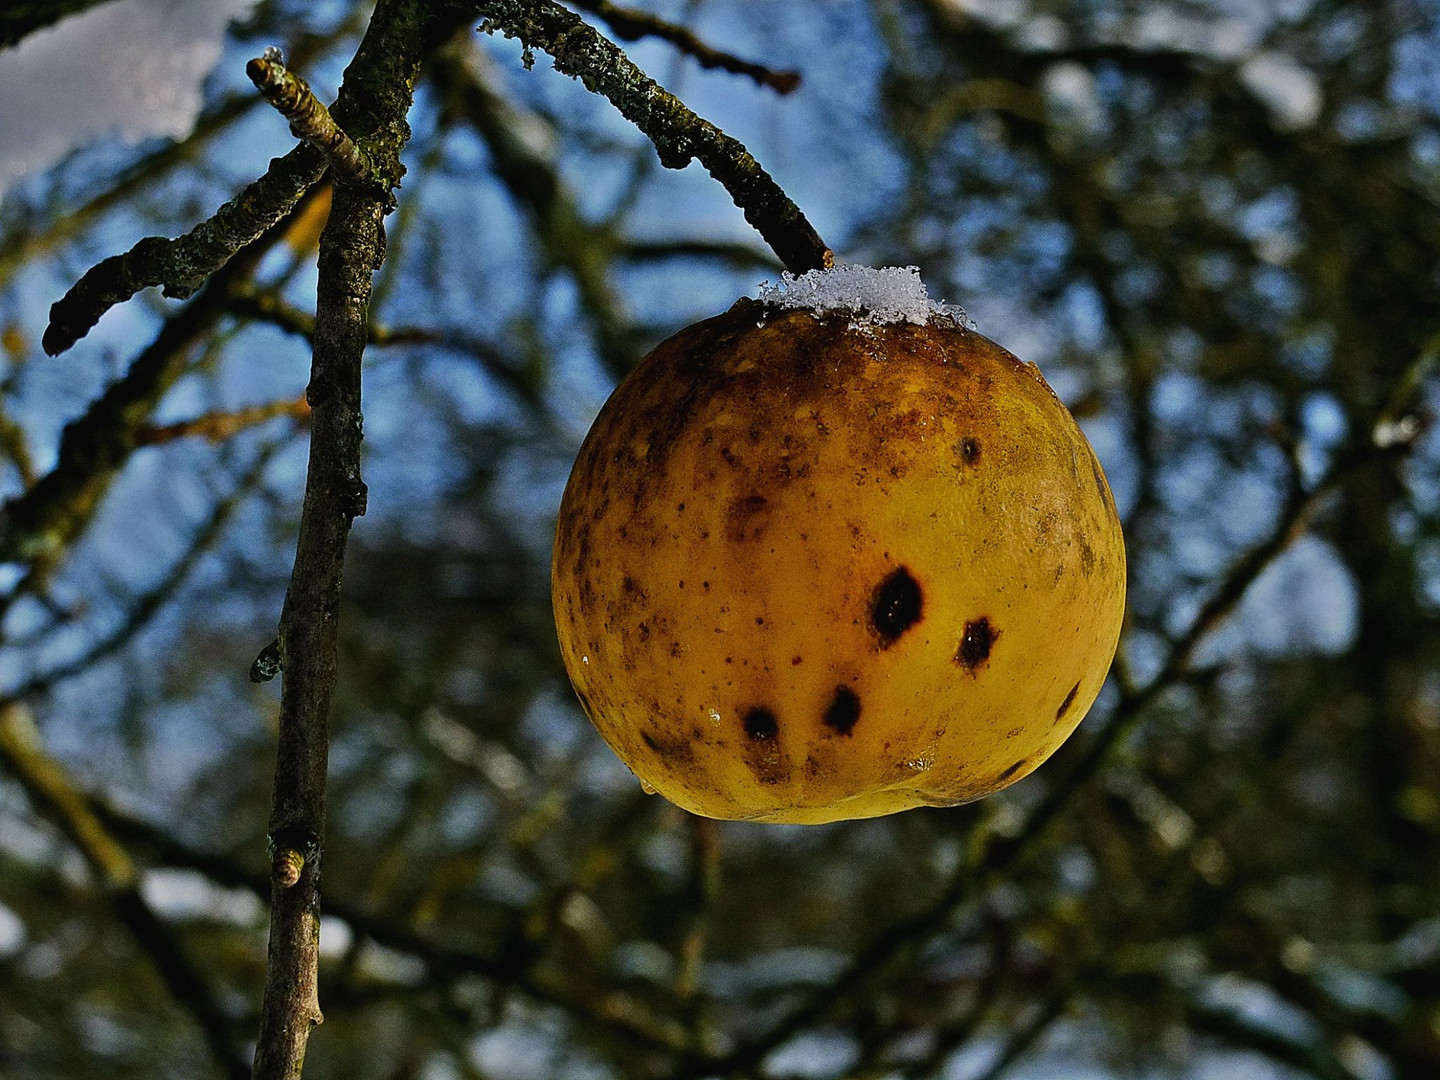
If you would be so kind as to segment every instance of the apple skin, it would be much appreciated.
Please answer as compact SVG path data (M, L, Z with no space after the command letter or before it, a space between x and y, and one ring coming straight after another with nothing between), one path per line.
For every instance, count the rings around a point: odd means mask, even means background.
M742 300L728 311L680 331L647 355L608 399L580 450L561 504L552 567L553 608L564 663L581 704L601 735L645 785L693 813L724 819L815 823L970 802L1020 780L1053 753L1085 716L1101 687L1117 646L1125 607L1126 561L1121 527L1104 473L1081 430L1036 369L979 334L938 315L928 323L875 326Z

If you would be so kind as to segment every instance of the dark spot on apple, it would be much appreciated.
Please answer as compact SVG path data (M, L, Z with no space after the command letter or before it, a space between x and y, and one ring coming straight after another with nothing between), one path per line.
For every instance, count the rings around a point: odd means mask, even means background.
M998 780L1002 782L1009 779L1018 771L1025 766L1027 760L1023 759L1014 763L1008 767L999 775Z
M967 465L973 466L979 461L981 454L981 446L977 439L969 437L961 439L957 447L961 461Z
M1078 681L1070 690L1060 705L1056 713L1056 719L1057 721L1064 717L1072 705L1080 688L1080 684Z
M923 597L920 585L906 568L902 566L890 573L875 591L871 613L872 623L884 646L890 645L922 618Z
M648 732L641 732L641 738L645 745L661 760L671 765L682 765L692 763L694 759L694 751L690 742L682 736L674 738L657 737Z
M849 735L858 720L861 709L860 699L851 688L842 685L837 688L833 698L826 710L822 722L840 735Z
M743 722L745 731L749 738L756 741L767 741L775 738L778 733L778 723L775 714L769 709L762 707L756 707L751 709L745 714Z
M995 640L999 637L999 633L991 627L987 617L983 617L966 623L959 648L955 658L965 669L973 674L976 668L985 663L990 655Z

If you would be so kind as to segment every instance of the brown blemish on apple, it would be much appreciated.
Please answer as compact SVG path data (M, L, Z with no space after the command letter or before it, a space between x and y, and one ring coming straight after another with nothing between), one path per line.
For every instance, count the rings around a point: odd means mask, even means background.
M1058 722L1067 713L1074 701L1080 688L1080 684L1078 681L1070 690L1062 702L1057 710L1055 718Z
M901 566L889 574L876 589L871 607L871 622L884 647L891 645L907 630L921 619L923 611L923 594L919 584L906 567Z
M772 740L778 735L778 721L772 710L762 707L756 707L751 709L745 714L743 722L746 734L753 741L767 741Z
M987 617L983 616L976 620L966 622L955 660L972 675L977 673L976 669L988 660L995 642L1000 635L991 625Z
M843 685L837 687L834 695L823 717L824 724L840 735L849 736L860 716L861 706L860 697L848 687Z

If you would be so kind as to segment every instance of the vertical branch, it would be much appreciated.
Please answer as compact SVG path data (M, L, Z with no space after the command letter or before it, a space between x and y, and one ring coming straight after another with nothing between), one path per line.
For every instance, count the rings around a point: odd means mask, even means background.
M403 173L398 154L410 134L406 118L420 58L454 21L423 0L381 0L346 75L333 120L362 147L373 177L336 176L333 206L320 242L314 346L307 398L312 410L311 446L295 561L280 620L278 653L284 675L271 820L272 900L266 983L254 1069L255 1080L294 1080L301 1075L310 1031L323 1020L318 997L319 920L330 709L338 674L338 617L345 546L352 520L365 511L365 487L361 478L361 363L366 339L372 277L385 255L383 219L393 203L391 192ZM329 121L318 103L306 102L309 118L322 126Z
M337 184L331 216L320 240L315 343L307 398L313 411L309 465L294 566L280 621L280 657L284 674L270 833L273 859L271 924L265 997L255 1063L256 1080L300 1075L310 1029L323 1020L318 1001L319 893L331 700L338 678L338 615L345 545L352 520L364 510L365 487L359 473L362 426L360 375L372 274L383 252L384 199L372 192Z

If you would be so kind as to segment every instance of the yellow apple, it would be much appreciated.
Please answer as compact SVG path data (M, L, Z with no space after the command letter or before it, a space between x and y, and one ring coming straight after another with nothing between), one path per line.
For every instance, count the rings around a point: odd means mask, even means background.
M845 315L786 310L743 299L727 312L683 330L646 356L604 405L578 456L560 510L553 562L553 606L565 666L587 715L620 758L645 784L687 810L715 818L812 823L969 802L1017 781L1045 760L1079 724L1101 688L1116 648L1124 610L1126 567L1122 534L1108 483L1082 431L1034 367L950 318L867 326Z

